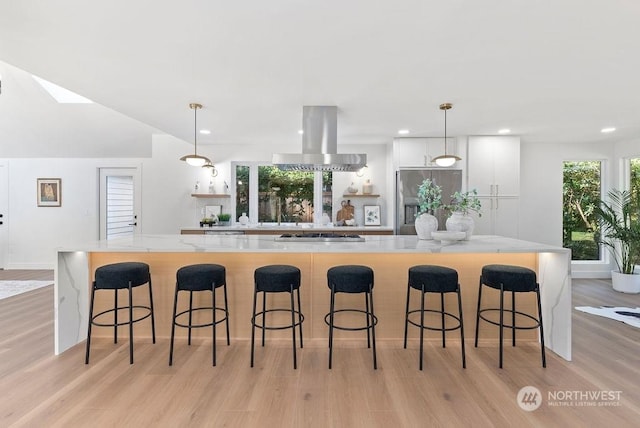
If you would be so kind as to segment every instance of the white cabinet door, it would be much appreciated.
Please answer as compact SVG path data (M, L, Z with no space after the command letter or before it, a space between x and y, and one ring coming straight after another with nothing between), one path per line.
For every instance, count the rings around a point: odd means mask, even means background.
M475 224L473 233L476 235L491 235L495 234L493 224L493 209L492 209L494 202L492 197L479 197L482 208L482 215L472 214Z
M469 137L468 144L468 177L469 189L477 189L480 196L492 196L495 183L494 170L494 150L493 137Z
M414 138L408 138L406 139L397 139L393 141L393 154L396 167L423 167L427 166L426 162L427 150L426 139Z
M498 137L501 139L495 139L493 144L494 170L494 182L495 186L494 191L495 196L519 196L520 160L520 143L518 137Z
M393 157L396 168L407 167L430 167L439 168L432 160L432 159L438 156L445 154L444 138L398 138L393 140ZM455 154L459 156L458 149L458 143L455 137L447 138L447 154ZM457 167L454 164L453 168Z
M496 235L514 238L518 238L519 234L518 218L519 208L519 198L513 197L509 198L491 197L480 197L482 208L482 216L474 215L475 226L474 231L474 235Z
M482 137L469 137L468 148L468 181L470 189L477 188L479 195L486 196L519 196L520 155L520 141L518 137L484 136Z
M492 211L493 217L494 233L492 234L513 238L519 238L519 198L499 198L494 198L494 208Z

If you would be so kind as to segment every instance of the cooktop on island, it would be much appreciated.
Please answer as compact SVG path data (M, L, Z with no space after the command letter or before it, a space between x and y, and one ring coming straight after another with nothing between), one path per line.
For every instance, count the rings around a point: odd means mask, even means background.
M294 234L286 233L275 238L275 241L290 242L364 242L365 238L355 234L342 233L324 232L312 232L308 233L298 233Z

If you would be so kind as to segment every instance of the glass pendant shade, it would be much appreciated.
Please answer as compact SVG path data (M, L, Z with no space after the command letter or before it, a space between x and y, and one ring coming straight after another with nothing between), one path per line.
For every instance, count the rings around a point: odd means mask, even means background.
M193 166L200 167L204 165L206 164L204 163L210 162L209 159L203 156L200 156L196 154L192 154L194 155L186 155L180 158L180 160L185 161L190 165Z
M462 160L461 159L461 158L457 156L451 155L442 155L433 159L433 160L438 166L447 167L454 165L456 161Z

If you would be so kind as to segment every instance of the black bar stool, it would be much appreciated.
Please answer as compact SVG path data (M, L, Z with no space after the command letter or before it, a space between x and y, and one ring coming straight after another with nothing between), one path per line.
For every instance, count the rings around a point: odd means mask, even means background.
M431 265L420 265L409 268L406 307L404 339L404 348L407 349L407 337L408 323L420 328L419 370L423 370L423 353L424 329L442 331L442 347L446 348L446 331L459 329L461 338L462 367L466 369L466 362L464 336L462 306L460 287L458 280L458 274L456 270L446 267ZM452 293L457 292L459 317L445 311L444 300L445 293ZM440 293L441 310L425 309L425 293ZM432 327L424 325L424 318L425 312L441 313L441 327ZM411 288L421 291L421 305L419 309L409 311ZM420 312L420 324L409 319L409 314ZM445 317L456 320L456 325L446 328Z
M129 325L129 346L130 364L133 364L133 324L150 317L152 330L152 340L155 345L155 328L151 279L149 267L146 263L136 262L121 262L107 265L97 268L95 272L95 279L92 284L86 349L85 364L89 364L90 346L92 325L103 327L114 327L114 343L117 343L117 334L118 326ZM96 290L114 290L114 307L93 315L94 299ZM149 306L133 305L132 298L132 289L145 284L149 284ZM118 307L118 293L119 289L129 289L128 306ZM97 322L98 318L109 313L113 313L113 323ZM128 310L128 321L118 322L118 314L119 310ZM133 319L133 309L141 309L145 311L144 315Z
M176 272L176 285L174 299L171 335L169 363L171 367L173 360L174 339L176 326L182 327L188 329L188 345L191 345L191 332L192 328L199 328L212 326L213 353L212 364L216 367L216 325L222 322L226 322L227 345L230 345L230 341L227 298L226 275L225 267L217 264L196 264L182 267ZM212 293L212 306L193 308L193 292L207 291ZM193 324L193 313L202 310L211 310L212 314L212 323ZM177 313L178 296L180 291L189 291L189 309ZM224 297L224 307L217 307L215 289L223 287ZM188 313L188 324L178 323L178 318ZM216 312L221 312L225 315L221 319L217 319Z
M264 348L265 338L265 330L278 330L292 328L293 353L293 361L294 369L297 368L295 327L299 326L300 346L303 349L302 323L304 319L301 308L299 287L300 289L301 273L297 267L288 265L268 265L256 269L254 273L254 283L253 314L251 320L252 325L251 348L251 368L254 364L254 354L255 332L256 327L262 329L262 345ZM266 297L267 293L279 293L286 292L290 293L290 308L286 309L280 308L266 309ZM281 312L283 311L290 312L291 316L291 324L279 326L268 326L266 322L266 314L270 312ZM257 296L259 292L263 292L262 309L260 312L256 312L257 300ZM294 291L296 291L297 297L297 311L294 302ZM261 323L256 322L258 317L261 317Z
M327 272L328 287L331 289L330 312L325 316L325 322L329 327L329 369L332 369L333 329L348 330L352 331L361 330L367 330L367 347L370 348L373 343L373 361L374 369L377 369L376 347L375 340L375 326L378 321L374 313L373 297L374 277L374 272L370 267L358 265L343 265L330 268ZM345 293L365 293L365 310L348 308L335 310L335 295L340 292ZM364 313L366 318L366 325L359 327L347 327L334 324L334 315L341 312L355 312Z
M542 366L546 367L545 347L539 285L536 279L536 274L533 270L523 267L507 265L484 265L480 278L476 321L475 342L475 347L478 346L479 319L500 327L499 336L499 367L503 368L503 328L512 328L512 346L516 345L516 329L534 329L539 328L542 360ZM515 295L523 292L535 292L537 300L538 318L516 310ZM500 290L500 308L487 308L481 309L481 298L483 285ZM533 321L534 325L522 326L516 326L516 314L520 315ZM504 309L504 292L512 292L511 309ZM482 313L499 311L499 323L485 317ZM511 324L504 324L504 312L511 313Z

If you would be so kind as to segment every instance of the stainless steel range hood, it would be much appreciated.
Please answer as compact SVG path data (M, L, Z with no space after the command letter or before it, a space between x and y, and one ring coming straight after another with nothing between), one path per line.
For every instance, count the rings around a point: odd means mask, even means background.
M302 153L296 154L274 154L272 160L274 165L283 170L318 171L357 171L366 165L366 154L337 154L337 106L303 106L303 126Z

